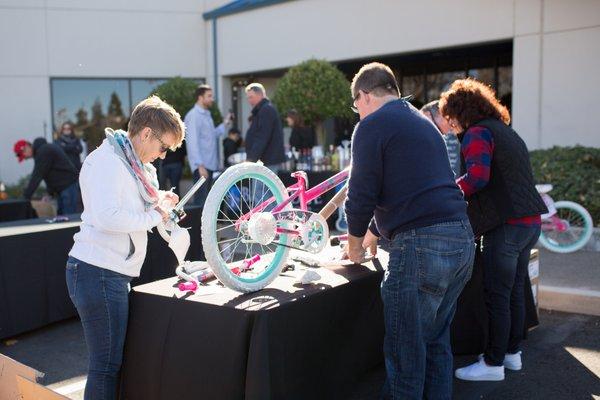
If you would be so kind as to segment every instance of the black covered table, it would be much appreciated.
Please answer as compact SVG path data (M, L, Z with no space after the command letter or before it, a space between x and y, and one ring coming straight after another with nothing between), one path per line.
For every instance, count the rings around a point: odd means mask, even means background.
M24 220L33 218L37 218L37 214L31 205L31 201L24 199L10 199L6 200L0 200L0 223L13 221L20 220Z
M345 398L345 388L368 370L378 365L382 359L383 325L382 305L378 289L388 256L383 253L379 259L367 265L316 269L322 278L318 283L307 285L295 284L295 278L300 270L284 273L265 289L254 294L243 294L224 288L215 282L199 288L196 294L191 296L176 289L177 278L172 278L136 287L131 294L130 315L121 380L121 399L240 399L253 400L280 399Z
M0 339L45 326L50 323L76 316L76 311L68 295L65 278L65 265L69 251L73 244L73 235L77 232L80 223L79 214L69 216L70 222L49 224L43 219L38 219L0 224ZM139 278L133 280L132 285L141 284L173 275L177 262L175 257L167 245L157 233L149 234L147 256ZM196 207L185 208L188 216L180 225L190 227L191 245L187 257L196 260L203 256L200 237L201 208Z
M225 288L213 281L193 295L178 291L175 277L136 287L131 292L130 315L121 380L121 399L133 400L186 399L281 399L346 398L345 389L360 376L383 361L382 348L384 328L379 288L388 254L380 250L377 260L364 266L353 266L316 269L322 277L319 283L306 286L294 283L298 271L284 273L265 289L254 294L241 294ZM482 352L487 338L487 315L483 299L482 268L478 260L471 280L459 298L457 311L452 328L452 345L454 354L476 354ZM537 314L530 287L526 284L526 329L537 324Z

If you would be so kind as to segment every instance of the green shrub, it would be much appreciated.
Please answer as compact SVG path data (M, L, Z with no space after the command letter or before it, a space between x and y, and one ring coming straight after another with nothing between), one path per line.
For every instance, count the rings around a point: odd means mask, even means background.
M191 79L179 77L174 77L157 87L152 94L156 94L158 96L164 101L171 105L180 115L182 119L183 119L188 111L193 107L195 102L194 93L198 86L197 82ZM216 126L223 121L223 119L217 104L217 98L210 109L211 114Z
M289 69L283 77L278 81L276 90L273 96L273 101L283 117L291 109L295 109L302 115L307 125L316 126L320 144L324 144L324 134L321 123L327 118L334 117L350 118L354 116L350 108L352 101L350 90L350 83L339 69L328 61L311 59L303 62Z
M600 148L594 148L579 146L573 147L554 147L550 149L532 151L530 155L535 179L537 183L550 183L555 187L550 194L555 201L566 200L577 202L583 206L591 213L595 226L600 226Z

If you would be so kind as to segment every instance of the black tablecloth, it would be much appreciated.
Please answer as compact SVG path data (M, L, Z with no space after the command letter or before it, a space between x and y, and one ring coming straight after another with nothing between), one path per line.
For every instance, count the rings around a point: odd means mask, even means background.
M31 205L31 203L29 200L21 199L10 199L0 201L0 223L5 222L20 220L24 220L33 218L37 218L37 214Z
M382 358L383 323L382 308L378 287L382 274L382 266L378 260L367 266L352 266L316 270L323 277L317 284L303 285L293 283L300 270L282 274L267 288L254 294L241 294L222 287L215 282L201 287L195 295L189 296L175 288L176 277L133 288L131 296L130 315L121 380L121 399L159 399L278 399L345 398L344 389L369 369L379 364Z
M39 219L0 224L0 339L8 337L77 315L67 292L64 268L67 259L67 255L73 244L73 235L78 231L79 215L70 215L70 222L49 224L44 219ZM167 245L157 233L149 234L148 253L140 277L132 281L132 285L145 283L173 275L177 262L175 257ZM197 260L203 257L200 238L200 229L201 209L197 207L185 208L188 216L180 225L190 227L191 245L187 258Z
M294 283L294 273L286 273L276 279L268 288L253 294L240 294L220 286L215 282L201 287L195 295L184 294L176 288L177 278L172 278L136 287L131 293L130 316L121 381L121 399L280 399L345 398L345 388L367 370L382 362L383 318L379 288L382 275L382 265L387 264L387 254L381 250L379 262L370 265L317 269L323 278L318 284L305 287ZM483 299L481 265L477 264L472 278L459 299L457 312L452 328L453 351L457 354L477 354L483 351L487 333L487 316ZM527 327L537 324L537 316L530 290L526 290Z

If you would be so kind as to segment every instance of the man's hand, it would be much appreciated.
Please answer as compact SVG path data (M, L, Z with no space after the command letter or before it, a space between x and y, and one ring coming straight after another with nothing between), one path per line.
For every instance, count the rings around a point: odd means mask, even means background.
M229 112L225 118L224 120L224 124L227 126L231 125L233 121L234 118L234 114L230 112Z
M363 237L356 237L348 234L348 243L344 250L345 254L342 259L348 259L357 264L364 262L365 256L365 252L363 248Z
M201 165L197 167L199 168L198 169L200 176L204 177L206 179L210 178L209 177L209 173L207 169L202 165Z
M374 234L368 229L366 234L363 240L362 247L364 250L368 250L373 257L377 254L377 249L378 241L379 237Z

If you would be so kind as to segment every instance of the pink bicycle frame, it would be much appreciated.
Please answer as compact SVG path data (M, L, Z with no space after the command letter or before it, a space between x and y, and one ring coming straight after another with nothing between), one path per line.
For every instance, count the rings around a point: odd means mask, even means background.
M309 210L307 204L324 193L334 188L348 179L350 168L346 168L323 182L306 191L307 182L306 173L302 171L292 172L292 176L297 179L296 183L286 188L289 194L289 198L271 210L270 213L276 213L281 211L292 202L298 198L300 202L300 210L305 211ZM261 212L275 200L273 197L271 197L254 208L247 213L241 216L237 223L249 220L252 215L256 213ZM281 228L277 228L277 233L290 234L297 234L297 232Z

